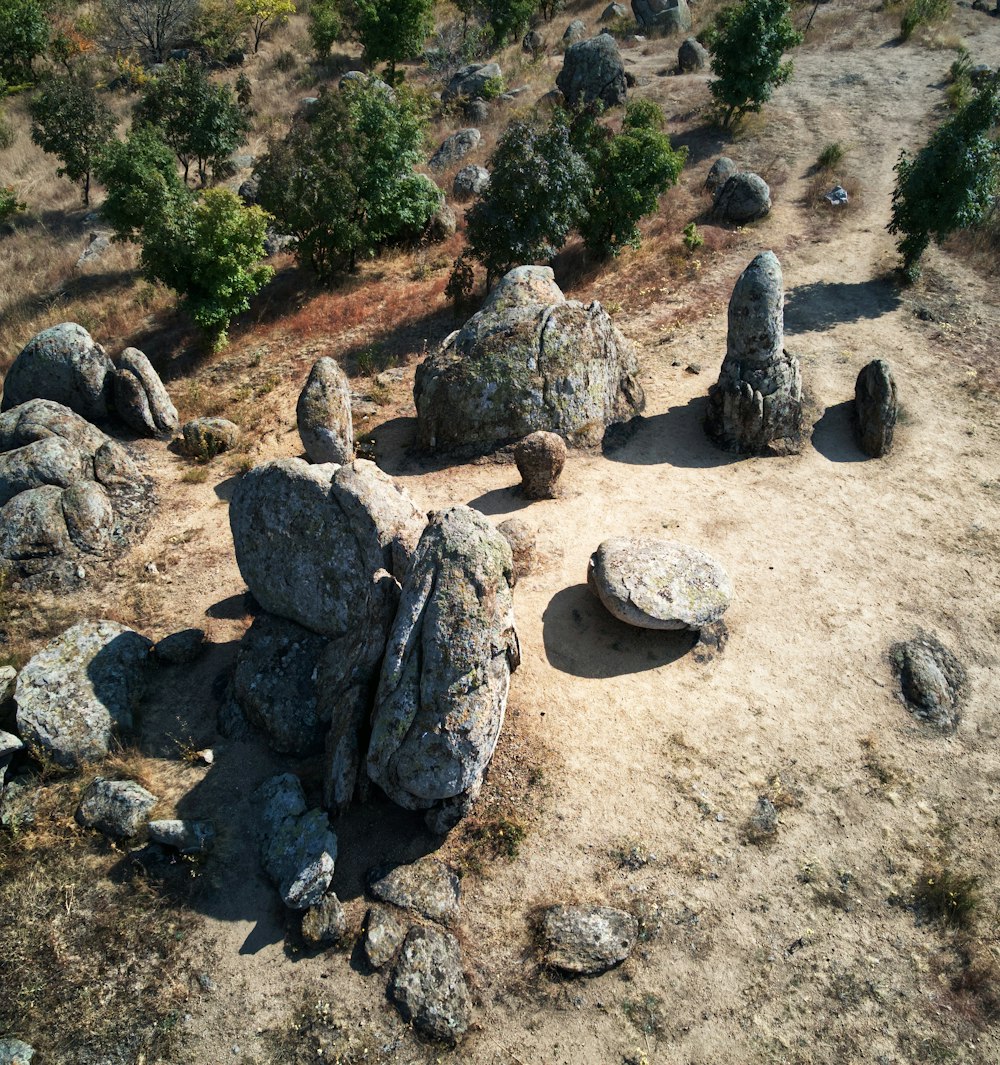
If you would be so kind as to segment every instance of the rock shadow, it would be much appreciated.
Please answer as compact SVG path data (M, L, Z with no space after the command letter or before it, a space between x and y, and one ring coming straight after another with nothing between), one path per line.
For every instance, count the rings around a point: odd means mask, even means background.
M657 668L682 658L694 648L698 640L696 632L643 630L626 624L611 616L585 583L561 590L551 599L543 615L543 642L548 662L556 669L575 676L597 679L607 679Z
M849 400L828 407L812 428L812 446L831 462L866 462L870 457L862 451L857 442L855 429L853 400Z
M892 283L878 278L863 282L849 283L820 281L798 286L786 292L784 323L786 333L791 334L814 331L831 327L837 324L878 318L897 309L901 303L899 292Z
M260 609L259 605L251 593L247 591L229 596L208 607L205 612L207 617L222 620L239 620L248 615L256 615Z
M526 509L533 502L524 496L519 484L493 489L469 501L468 506L487 516L494 516L511 514Z
M231 475L216 484L213 490L218 498L226 502L230 502L237 486L241 479L241 475Z
M685 468L708 469L740 461L740 456L723 451L710 440L704 427L708 401L707 396L698 396L684 404L669 408L666 412L649 417L639 416L621 426L611 426L605 436L602 448L605 457L612 461L635 465L652 465L667 464Z

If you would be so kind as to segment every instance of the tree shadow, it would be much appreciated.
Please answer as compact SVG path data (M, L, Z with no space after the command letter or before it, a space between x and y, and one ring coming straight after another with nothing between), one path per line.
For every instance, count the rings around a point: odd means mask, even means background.
M605 457L612 461L635 465L656 465L665 463L678 467L701 469L715 468L740 461L740 456L723 451L714 445L705 432L704 425L708 401L707 396L698 396L661 414L649 417L639 416L621 426L608 427L602 447Z
M731 138L722 130L709 121L688 130L671 134L671 142L674 149L684 147L688 148L687 165L691 166L723 155L731 142Z
M649 670L674 662L689 653L698 642L698 633L687 631L662 631L642 629L625 624L612 616L584 583L559 591L550 601L543 614L543 643L549 664L562 672L580 677L606 679Z
M831 462L862 462L870 459L857 444L854 428L854 401L848 400L826 408L821 418L814 424L812 432L812 444L817 451Z
M791 334L814 331L831 327L837 324L881 317L896 310L902 304L899 292L891 282L877 278L862 282L850 283L821 281L799 286L787 292L784 313L784 330Z

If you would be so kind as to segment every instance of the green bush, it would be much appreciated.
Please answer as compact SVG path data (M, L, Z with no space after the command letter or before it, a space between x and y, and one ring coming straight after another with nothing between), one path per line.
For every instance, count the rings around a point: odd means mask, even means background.
M695 222L691 222L686 225L683 231L683 242L689 253L704 245L704 240L698 232Z
M838 142L832 142L824 147L819 156L817 161L817 165L820 170L831 170L836 168L843 161L845 153L843 146Z
M0 186L0 224L5 223L16 215L26 209L26 204L17 199L13 186Z
M338 0L314 0L309 9L309 34L315 56L321 62L329 56L333 44L340 40L344 27Z
M44 6L37 0L0 0L0 75L14 83L32 80L32 66L34 59L45 51L50 37L50 26L45 14Z
M909 0L903 12L901 23L901 37L903 41L908 41L916 29L923 25L929 25L944 21L951 12L952 0Z
M397 62L419 55L428 37L433 30L433 0L354 0L355 33L364 49L365 61L371 65L384 61L388 64L387 78L390 84L395 84Z

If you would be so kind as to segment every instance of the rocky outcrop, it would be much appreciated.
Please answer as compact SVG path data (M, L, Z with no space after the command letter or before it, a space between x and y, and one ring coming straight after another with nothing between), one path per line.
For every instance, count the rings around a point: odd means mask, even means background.
M675 32L686 32L692 28L692 17L686 0L631 0L631 6L637 22L642 30L647 33L669 34Z
M434 170L444 170L458 162L468 154L476 149L481 142L482 136L479 130L475 128L465 128L457 131L446 138L431 157L428 165Z
M765 181L753 172L738 172L726 180L716 191L713 204L713 213L719 220L727 223L740 225L755 221L767 215L771 208L770 190Z
M562 68L555 82L571 108L599 102L606 107L618 106L626 102L627 88L624 64L616 41L609 33L603 33L588 40L580 40L567 48Z
M337 362L329 357L323 357L314 364L297 402L296 413L298 431L307 456L313 463L349 463L354 457L354 437L351 404L351 391L349 381Z
M390 985L390 994L406 1020L427 1037L453 1045L465 1034L471 1019L471 1000L462 967L461 948L453 935L434 928L415 926L407 932Z
M555 498L558 491L558 481L564 467L567 455L566 443L555 433L539 431L529 435L517 444L514 449L515 462L522 478L521 489L526 497L534 500Z
M555 432L574 444L599 444L607 424L628 420L641 410L644 402L634 350L598 302L586 305L563 297L549 267L530 266L513 269L498 283L479 312L418 367L414 392L418 418L418 444L429 449L454 448L487 449L517 440L539 429Z
M497 84L502 80L502 71L498 64L493 63L473 64L462 67L455 73L442 93L442 102L446 103L455 98L462 98L471 99L481 96L489 83Z
M150 436L169 436L177 430L180 424L177 412L162 382L146 356L136 348L128 347L117 357L113 390L115 407L119 416L135 431Z
M497 742L504 716L511 674L520 661L511 594L512 562L509 544L481 515L461 505L435 514L420 540L403 585L398 613L392 628L378 686L367 763L369 777L403 808L430 810L450 802L460 815L463 797L476 794Z
M107 756L114 734L127 734L133 726L133 713L144 686L151 642L141 635L114 622L101 620L78 623L57 637L30 659L17 678L15 690L18 730L23 739L45 751L58 764L68 768Z
M881 457L891 449L898 412L897 387L889 366L884 360L874 360L861 370L856 381L854 406L855 422L859 445L866 454L872 457Z
M625 960L634 948L638 935L638 925L635 917L627 912L610 907L596 906L579 907L558 905L547 909L542 917L541 930L546 946L544 957L546 964L569 973L585 975L594 975L605 971Z
M126 839L136 835L147 822L148 816L158 799L136 782L108 780L102 777L96 777L84 792L74 816L79 825L91 828L114 840Z
M720 564L703 552L676 542L646 538L614 538L603 542L590 559L587 577L590 588L612 615L625 623L647 629L678 630L683 629L698 630L719 620L728 608L732 598L732 587L728 576Z
M737 282L729 304L727 352L718 381L710 390L706 427L710 435L726 450L744 454L760 454L780 445L794 447L799 439L801 419L801 380L798 359L783 350L783 277L777 257L769 251L759 254L743 272Z

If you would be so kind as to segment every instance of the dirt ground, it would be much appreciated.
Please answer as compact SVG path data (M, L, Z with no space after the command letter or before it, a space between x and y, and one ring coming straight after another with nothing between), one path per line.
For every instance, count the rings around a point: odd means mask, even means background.
M1000 419L987 379L996 373L1000 302L996 285L937 248L918 287L897 288L893 242L885 231L899 145L920 144L943 103L942 85L953 51L895 44L878 23L853 25L845 44L799 49L793 78L725 154L775 175L775 208L682 290L683 312L664 326L667 299L614 317L638 348L648 403L639 429L605 452L571 452L560 499L527 504L508 462L443 463L413 453L412 358L372 422L375 456L425 510L466 502L498 522L515 513L537 531L539 562L513 593L524 662L512 681L510 716L483 801L513 811L528 829L515 858L495 857L464 876L461 937L476 1003L474 1028L456 1052L419 1045L385 998L385 976L369 974L346 952L306 953L256 861L250 792L274 768L316 769L270 756L256 742L218 740L213 729L219 682L249 621L225 512L234 479L182 482L186 463L154 443L142 444L162 500L155 526L129 562L164 633L191 623L208 628L214 647L195 669L170 672L145 713L141 742L168 810L215 819L222 838L195 903L211 989L192 988L184 1019L184 1063L301 1061L281 1042L300 1003L324 1019L300 1029L299 1050L331 1040L316 1060L445 1061L483 1065L915 1062L1000 1062L994 1003L967 979L967 943L911 905L917 876L939 864L982 878L975 947L997 965L1000 690L997 644L1000 633ZM786 346L800 356L813 434L797 456L740 460L714 449L702 431L706 395L725 354L726 302L734 279L760 249L776 251L784 269ZM725 650L700 664L683 637L637 631L614 621L585 588L587 559L603 538L628 534L672 537L708 551L725 565L736 589ZM560 980L540 970L532 939L531 912L560 900L621 905L641 916L641 944L627 964L596 979ZM969 674L969 696L958 732L944 735L916 721L902 706L886 656L891 643L932 631L963 660ZM363 876L371 864L414 859L436 846L414 819L377 802L344 818L335 886L357 928L364 918ZM700 181L721 145L690 116L706 102L704 77L659 77L673 45L627 53L641 93L663 102ZM853 443L849 411L856 373L874 357L891 362L904 412L891 455L867 461ZM860 194L842 219L803 201L817 155L830 141L842 141ZM953 26L978 62L1000 63L1000 22L960 9ZM299 454L293 407L306 370L279 389L282 423L252 459ZM778 837L765 846L747 843L742 830L761 794L780 808ZM206 769L178 757L178 750L214 746L217 760ZM466 842L456 837L440 853L461 866Z

